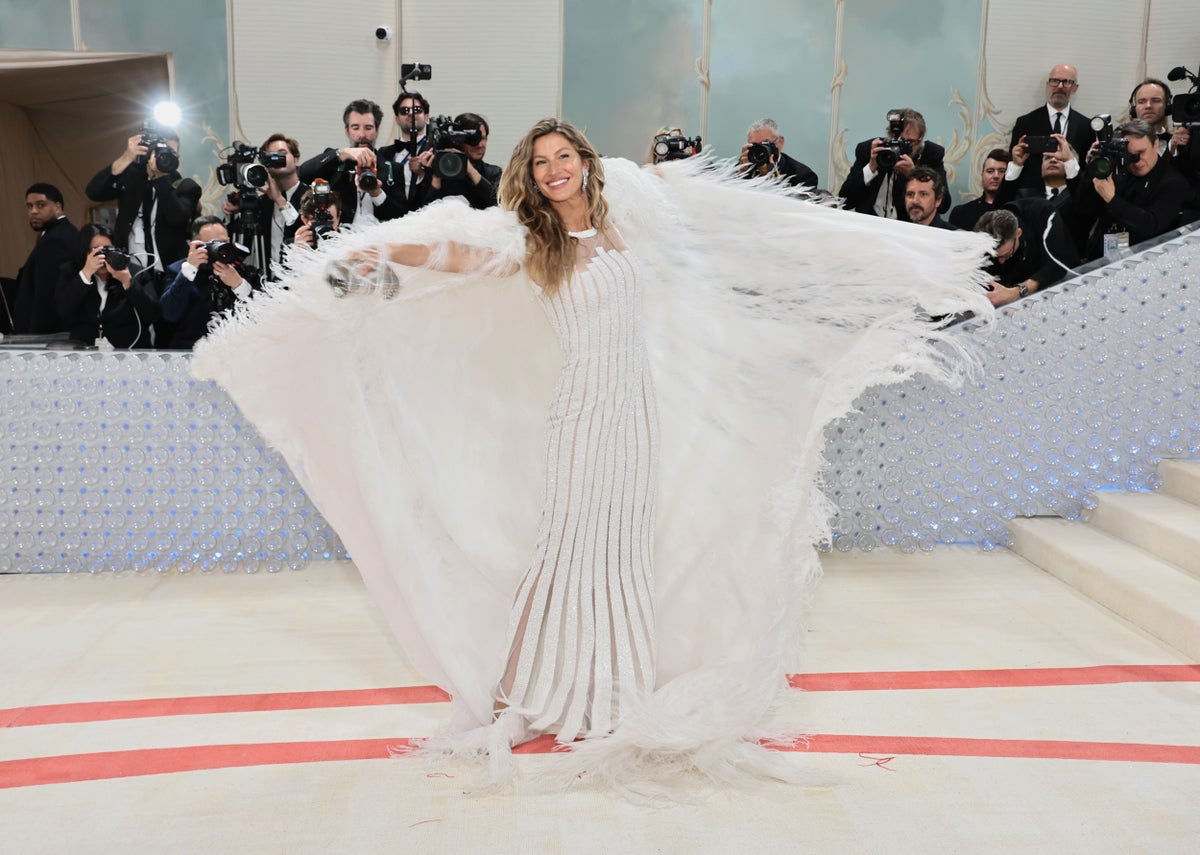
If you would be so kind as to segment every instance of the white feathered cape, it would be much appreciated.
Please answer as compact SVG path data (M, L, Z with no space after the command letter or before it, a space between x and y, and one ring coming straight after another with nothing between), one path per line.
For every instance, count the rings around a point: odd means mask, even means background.
M647 759L671 771L694 766L718 779L739 763L757 763L765 752L754 747L794 659L805 595L820 569L813 545L827 538L831 505L818 489L824 426L846 413L864 388L921 373L948 374L937 332L921 317L970 310L990 315L979 269L991 244L986 238L873 218L797 200L691 161L665 164L657 175L623 160L605 160L606 194L615 228L649 272L643 311L662 427L654 571L659 689L608 738L581 743L576 753L592 771L628 782L630 761L644 773ZM490 273L524 261L524 231L508 211L474 211L455 199L292 255L292 274L197 345L192 370L221 384L277 450L342 540L414 666L453 697L451 734L490 722L512 600L533 548L542 498L545 418L561 359L525 273L501 279ZM493 269L466 276L407 270L400 298L336 298L323 278L324 264L352 249L398 242L441 245L450 240L491 249L496 258Z

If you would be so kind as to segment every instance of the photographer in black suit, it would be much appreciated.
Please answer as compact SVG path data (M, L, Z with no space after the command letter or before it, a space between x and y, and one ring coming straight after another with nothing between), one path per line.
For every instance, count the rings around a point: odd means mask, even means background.
M403 215L406 211L400 173L381 151L377 156L375 147L383 114L381 108L371 100L359 99L348 104L343 113L344 131L349 145L339 149L328 148L321 154L303 163L298 170L299 180L310 185L317 179L324 179L340 197L344 222L361 224L391 220Z
M105 226L89 223L80 228L78 250L74 262L62 266L56 292L56 305L64 327L72 340L91 346L103 339L115 348L149 348L153 346L151 326L157 318L158 309L152 276L159 276L154 270L142 270L134 259L114 247L111 233Z
M1124 234L1130 247L1164 233L1179 225L1182 210L1194 193L1186 180L1166 159L1159 156L1157 136L1149 125L1138 118L1113 128L1114 141L1124 141L1124 156L1128 164L1102 177L1097 174L1097 162L1113 163L1120 157L1112 152L1099 150L1100 143L1094 145L1088 156L1088 168L1078 184L1075 208L1087 236L1082 247L1082 258L1089 260L1102 256L1104 235L1109 233Z
M88 199L99 202L117 200L118 208L114 232L114 241L147 265L161 271L186 255L188 226L198 209L202 189L194 181L179 174L179 139L177 133L168 127L130 137L126 148L117 159L94 176L85 189Z
M218 217L202 216L195 220L187 257L172 264L166 272L167 285L160 299L160 313L164 320L177 326L169 343L171 349L189 349L207 333L210 322L216 317L232 310L238 302L250 299L254 292L261 290L261 276L258 270L244 263L247 254L237 251L237 245L231 243L224 223ZM227 254L224 260L211 257L210 248Z
M300 224L300 202L309 186L300 180L297 173L300 151L298 142L282 133L270 135L260 148L263 152L283 155L286 163L281 167L266 167L267 182L255 198L254 222L250 224L242 210L241 203L232 201L228 196L222 201L222 212L229 217L229 232L253 250L251 260L269 280L278 278L284 245L289 242ZM261 246L267 257L259 259L255 242L245 239L256 235L262 238Z
M1010 152L1026 137L1044 137L1060 133L1077 152L1086 152L1097 137L1090 126L1090 118L1070 107L1070 101L1079 88L1078 75L1074 66L1063 63L1055 66L1049 72L1045 87L1047 99L1044 105L1017 118L1012 130L1010 140ZM1020 187L1036 189L1040 183L1037 172L1029 169L1020 178Z
M776 122L768 117L752 122L747 132L747 142L742 146L738 161L746 167L743 174L747 177L760 176L773 176L791 186L817 190L819 180L813 169L783 153L785 138Z
M937 171L946 183L943 147L925 139L926 125L922 114L910 108L888 112L888 137L863 141L856 146L854 165L839 191L846 208L866 214L906 221L905 186L915 166L926 166ZM948 212L951 198L947 193L939 205L939 213Z
M1029 197L1007 203L1001 209L986 213L975 226L975 230L991 235L996 242L990 273L992 277L988 297L994 306L1002 306L1056 283L1066 276L1079 260L1073 241L1059 211L1049 202L1039 198Z
M421 157L431 150L426 131L430 117L430 103L420 92L403 90L393 103L392 107L399 135L393 144L382 147L379 151L379 160L392 164L396 174L397 195L402 199L405 212L417 209L430 201L431 188L426 170L431 157Z
M453 178L442 178L434 172L430 175L426 202L455 195L463 196L473 208L482 209L498 205L497 195L502 172L499 166L487 163L483 159L486 153L489 127L485 119L474 113L462 113L455 117L452 123L456 129L479 132L479 141L475 143L458 142L452 147L466 156L465 175ZM430 167L434 153L430 152Z

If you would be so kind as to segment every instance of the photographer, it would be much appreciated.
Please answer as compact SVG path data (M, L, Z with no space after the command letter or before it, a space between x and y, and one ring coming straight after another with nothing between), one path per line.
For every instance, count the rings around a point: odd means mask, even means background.
M298 142L280 132L269 137L260 148L261 153L285 159L283 166L266 166L267 181L260 190L249 194L255 206L252 217L246 216L243 207L246 203L246 190L229 194L222 202L222 211L229 219L229 232L252 249L251 262L266 274L268 279L276 279L284 248L300 224L300 202L309 186L298 179L297 167L300 151ZM237 195L237 202L230 198Z
M345 222L364 224L389 220L402 216L406 210L400 173L386 157L376 155L375 146L383 114L380 107L370 100L356 100L347 105L343 113L344 131L349 145L340 149L330 148L302 164L298 169L299 180L311 185L317 178L328 181L332 190L340 196Z
M1049 72L1045 84L1046 100L1042 106L1018 117L1015 122L1010 135L1010 151L1016 157L1015 147L1027 138L1046 137L1057 134L1063 136L1076 151L1086 151L1096 138L1088 117L1071 107L1072 98L1079 88L1079 76L1075 67L1067 62L1055 65ZM1027 171L1018 178L1018 189L1037 189L1040 183L1035 172Z
M315 248L320 240L333 233L340 231L341 223L340 198L335 194L320 191L324 188L319 184L307 191L300 204L300 224L289 244Z
M497 205L497 196L502 172L501 167L484 162L483 158L486 153L489 128L485 118L473 113L461 113L453 119L451 127L459 131L472 132L478 135L478 143L461 140L451 143L451 148L463 154L464 173L455 177L442 177L438 165L438 153L432 150L421 153L415 160L430 171L428 191L425 195L425 202L456 195L465 197L473 209L483 209Z
M399 135L393 144L382 147L379 151L379 161L391 164L395 172L396 193L402 202L405 212L415 210L428 202L427 196L430 188L422 183L426 178L425 169L428 163L418 160L419 156L432 148L426 132L430 116L430 103L418 92L402 91L392 105L393 112Z
M910 108L888 112L888 137L863 141L856 146L854 164L838 194L845 199L845 208L861 213L906 221L905 188L911 171L918 165L934 169L946 181L944 165L945 148L925 140L926 126L922 114ZM948 193L939 204L939 213L946 213L951 205Z
M747 132L747 143L742 147L738 162L744 166L743 175L748 178L756 176L772 176L791 186L816 190L819 180L815 172L804 164L790 157L782 151L785 141L778 125L773 119L763 118L752 123Z
M1075 209L1086 235L1081 254L1086 261L1103 255L1104 234L1116 233L1121 244L1132 246L1167 232L1179 223L1182 208L1193 193L1186 180L1158 152L1157 138L1152 128L1140 119L1132 119L1113 129L1113 140L1094 143L1088 156L1087 174L1079 181Z
M88 198L97 202L117 200L118 207L114 236L115 243L148 265L160 271L186 255L188 226L198 209L202 189L191 178L183 178L179 172L179 137L173 129L165 128L156 130L147 129L128 139L126 148L112 163L94 176L84 190Z
M172 349L191 349L196 341L204 336L212 319L234 308L238 302L251 298L253 292L261 289L260 271L243 263L249 251L230 242L225 225L217 217L201 216L194 223L187 258L171 265L166 272L168 284L160 299L160 312L163 319L177 325L169 344Z
M158 316L157 300L150 279L145 274L155 274L152 269L142 270L130 256L114 246L111 232L103 225L87 224L79 230L79 244L76 259L62 268L56 291L56 306L63 325L72 340L91 346L103 339L115 348L149 348L153 346L151 326Z
M992 277L988 297L992 304L998 307L1024 297L1061 280L1079 263L1074 244L1059 211L1048 201L1035 197L1026 197L1006 204L1003 208L983 214L974 230L988 234L995 240L994 260L989 271Z
M680 127L662 126L653 137L648 151L646 163L651 166L667 161L685 159L699 155L702 149L700 137L688 138Z

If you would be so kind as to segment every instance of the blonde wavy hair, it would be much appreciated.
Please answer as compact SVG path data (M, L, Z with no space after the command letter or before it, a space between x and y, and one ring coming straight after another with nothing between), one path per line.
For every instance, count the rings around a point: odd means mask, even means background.
M590 173L584 189L591 226L603 233L608 229L608 209L602 193L605 181L600 157L582 132L570 124L551 117L536 123L516 146L508 166L503 172L499 190L499 202L502 207L516 213L520 222L528 229L526 264L530 277L549 291L555 291L568 278L576 262L576 239L570 236L566 225L553 206L537 189L533 177L532 162L534 145L538 139L553 133L561 134L576 150Z

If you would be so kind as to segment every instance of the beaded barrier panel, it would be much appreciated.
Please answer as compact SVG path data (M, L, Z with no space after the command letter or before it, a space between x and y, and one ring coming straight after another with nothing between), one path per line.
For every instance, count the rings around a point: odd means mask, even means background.
M1157 463L1164 457L1192 457L1200 450L1200 309L1189 302L1200 281L1200 234L1194 232L1065 283L1002 311L989 334L968 322L961 333L978 337L983 369L958 389L915 379L899 386L871 389L856 402L858 412L828 427L826 491L837 504L833 544L839 550L884 546L928 550L938 543L971 543L987 548L1008 544L1007 521L1016 516L1050 515L1073 519L1095 504L1090 494L1104 489L1143 490L1158 487Z
M957 541L991 547L1007 544L1007 521L1015 516L1050 515L1077 518L1098 489L1154 489L1160 458L1195 456L1200 449L1200 319L1189 301L1200 275L1200 235L1192 233L1034 296L1003 313L989 334L968 323L959 332L979 340L982 370L958 389L917 380L867 392L858 401L856 413L828 427L826 490L838 506L832 547L843 550L893 546L909 551ZM219 388L188 376L190 354L165 352L0 351L4 463L0 467L0 572L147 570L255 571L300 568L313 558L346 558L344 547L275 454Z

